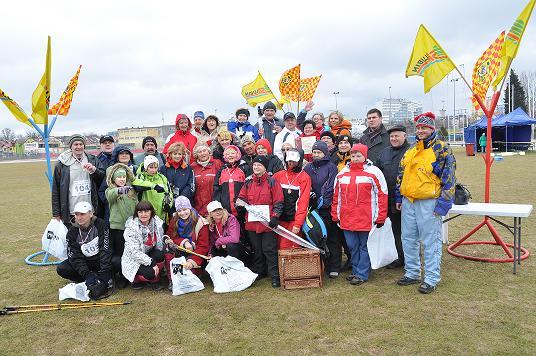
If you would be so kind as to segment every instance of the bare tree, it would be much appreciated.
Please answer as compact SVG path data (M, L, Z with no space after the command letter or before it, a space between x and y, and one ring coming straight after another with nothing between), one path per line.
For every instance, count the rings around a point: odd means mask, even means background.
M531 117L535 117L536 113L536 72L523 72L520 76L521 85L522 85L525 91L526 95L526 105L528 110L527 112Z
M12 129L8 128L5 128L1 130L0 135L0 139L5 140L3 141L11 142L15 140L16 136L15 137L15 133Z
M40 136L39 135L36 131L30 130L26 130L26 131L25 135L24 135L26 139L29 139L38 140Z

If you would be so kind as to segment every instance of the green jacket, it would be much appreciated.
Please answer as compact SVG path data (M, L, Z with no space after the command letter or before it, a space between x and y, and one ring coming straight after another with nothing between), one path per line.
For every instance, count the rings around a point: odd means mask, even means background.
M137 194L132 187L132 184L135 179L134 175L128 167L120 162L107 169L107 174L106 179L108 187L105 192L105 195L109 205L110 213L109 221L111 229L125 230L125 221L134 214L135 207L138 202ZM118 189L112 178L115 171L120 168L124 168L127 173L127 179L126 186L130 186L132 189L126 194L119 194Z
M133 185L138 193L138 198L141 200L147 201L151 203L155 209L156 215L166 222L166 216L173 203L173 197L171 193L167 178L163 175L157 172L154 176L150 176L145 170L141 171L138 169L139 172L136 177L132 185ZM165 191L164 193L159 193L154 189L156 185L163 187Z
M486 146L487 141L487 137L482 135L481 135L479 139L479 143L480 147L482 147Z

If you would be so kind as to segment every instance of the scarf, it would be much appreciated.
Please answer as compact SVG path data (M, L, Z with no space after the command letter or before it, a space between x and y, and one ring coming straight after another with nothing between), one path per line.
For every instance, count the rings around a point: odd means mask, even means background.
M192 220L190 217L188 220L184 220L179 218L177 224L177 233L180 238L184 238L190 240L188 241L192 242Z

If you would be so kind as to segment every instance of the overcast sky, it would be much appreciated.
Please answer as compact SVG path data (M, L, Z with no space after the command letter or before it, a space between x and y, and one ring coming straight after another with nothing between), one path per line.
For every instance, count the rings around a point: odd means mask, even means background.
M246 103L241 95L241 87L254 79L259 69L273 91L278 93L278 81L283 71L297 64L302 64L302 78L323 74L314 99L317 110L327 113L335 107L334 91L338 91L338 108L350 117L363 117L379 98L388 97L390 85L393 99L400 97L422 102L425 110L439 111L444 104L450 114L453 108L453 87L446 79L424 96L421 77L405 78L404 74L419 24L424 23L457 65L463 64L469 81L475 61L503 29L507 31L529 0L493 1L488 0L410 1L276 1L266 2L246 1L196 1L17 1L3 7L0 29L3 35L0 56L0 87L31 114L31 95L44 71L47 34L52 36L52 103L56 103L79 64L83 66L69 115L58 119L53 134L70 134L76 132L104 132L127 126L160 125L163 115L166 124L173 123L177 112L191 116L197 109L226 118ZM516 71L533 71L536 54L536 26L532 20L529 24L513 66ZM28 128L14 119L3 104L0 108L0 128L7 127L23 132ZM458 81L456 89L457 110L464 107L469 93Z

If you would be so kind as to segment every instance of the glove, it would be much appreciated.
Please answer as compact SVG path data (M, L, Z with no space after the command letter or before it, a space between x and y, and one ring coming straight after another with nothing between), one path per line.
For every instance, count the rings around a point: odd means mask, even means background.
M165 191L165 190L162 186L158 185L155 185L155 187L153 189L159 193L164 193Z
M89 296L92 300L96 300L101 299L107 297L108 287L107 283L101 281L101 280L97 279L95 284L91 286L88 287L89 292Z
M376 228L378 228L378 229L383 227L384 225L384 223L376 223L375 226L376 224Z
M88 288L95 285L97 282L97 277L93 272L89 272L86 276L85 281L85 283Z
M277 217L272 217L270 220L269 224L267 225L271 228L275 228L274 229L279 225L279 218Z
M121 187L118 187L118 194L127 194L131 188L130 186L125 186Z

